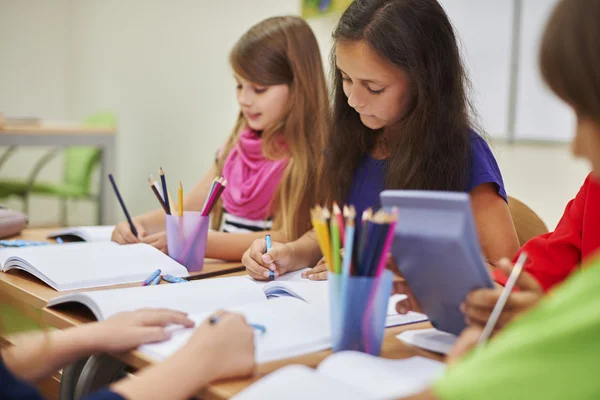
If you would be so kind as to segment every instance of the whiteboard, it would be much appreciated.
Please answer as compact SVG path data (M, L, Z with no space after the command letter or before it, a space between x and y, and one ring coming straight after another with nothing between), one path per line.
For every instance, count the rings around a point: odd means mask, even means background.
M481 124L485 132L491 136L499 138L506 137L509 93L511 42L513 2L506 0L440 0L459 36L459 43L463 57L472 85L473 90L471 97L479 113Z
M558 1L554 0L523 0L518 80L515 136L517 140L521 139L567 141L571 140L575 123L575 117L569 108L556 97L552 93L545 85L542 79L538 64L539 46L545 25L553 8Z

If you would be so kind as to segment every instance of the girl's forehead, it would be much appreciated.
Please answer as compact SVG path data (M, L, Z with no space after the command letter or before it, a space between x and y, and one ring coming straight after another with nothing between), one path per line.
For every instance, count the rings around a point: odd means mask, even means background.
M376 83L380 83L389 82L400 77L404 77L405 73L400 69L374 51L369 44L364 41L358 41L354 42L338 42L335 49L337 68L354 79Z

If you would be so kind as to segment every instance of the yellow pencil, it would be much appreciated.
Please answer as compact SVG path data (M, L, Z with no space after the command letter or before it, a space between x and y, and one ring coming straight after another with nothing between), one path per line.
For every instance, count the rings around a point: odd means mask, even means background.
M179 216L182 217L183 217L183 210L184 212L183 205L183 188L182 183L183 182L179 181L178 196L179 212Z
M170 191L167 191L167 195L169 202L169 203L171 206L171 215L179 215L179 210L178 212L176 203L174 203L171 196Z

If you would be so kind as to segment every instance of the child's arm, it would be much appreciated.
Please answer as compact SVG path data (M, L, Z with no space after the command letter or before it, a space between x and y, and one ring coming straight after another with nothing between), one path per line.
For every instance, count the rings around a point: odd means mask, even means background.
M274 242L270 251L266 253L266 243L264 238L255 240L242 256L242 262L246 267L249 274L254 278L260 280L266 280L269 276L270 270L274 271L276 277L288 272L315 265L321 256L321 252L314 231L311 230L295 241L285 244Z
M228 233L224 232L210 231L207 238L206 257L224 260L239 261L242 257L247 249L257 240L262 240L264 243L264 239L267 234L271 235L273 241L282 242L286 242L286 238L284 233L280 231L269 231L242 233Z
M164 340L170 338L170 333L163 328L170 324L179 324L189 327L194 325L193 321L189 320L185 313L167 310L139 310L134 312L120 313L102 322L90 323L77 328L72 328L61 331L39 332L18 336L13 341L14 346L2 350L2 357L7 368L19 379L31 382L35 382L81 357L100 352L122 352L136 347L140 344Z
M137 373L135 377L126 378L112 385L111 389L126 398L131 400L142 399L146 400L159 399L188 399L213 380L251 375L254 368L254 333L241 315L225 313L218 316L218 323L210 325L207 321L200 325L192 337L183 348L162 363L155 365Z
M122 222L117 225L112 236L112 240L121 244L126 244L137 243L145 237L161 232L165 231L166 218L164 210L160 208L155 210L133 218L133 222L137 229L139 237L137 238L133 235L127 222ZM194 187L184 200L184 209L190 211L200 211L204 204L204 202L212 184L213 179L217 176L218 171L216 163L212 166L198 183ZM171 182L171 194L173 195L174 182ZM150 191L148 195L153 195Z

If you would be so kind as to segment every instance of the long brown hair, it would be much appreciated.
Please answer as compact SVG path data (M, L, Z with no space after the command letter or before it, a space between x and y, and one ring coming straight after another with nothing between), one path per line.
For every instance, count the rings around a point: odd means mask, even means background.
M572 107L580 116L584 116L593 120L600 124L600 0L563 0L557 4L547 24L542 40L539 59L542 76L553 92Z
M322 62L317 41L311 29L303 19L293 16L268 18L250 28L233 47L230 56L230 62L235 73L247 80L263 86L286 84L290 86L290 97L285 119L278 124L267 128L261 135L264 156L271 159L280 158L282 151L279 138L283 137L287 148L285 156L290 159L273 201L273 207L276 211L273 229L280 229L285 233L287 240L294 240L310 229L309 209L316 202L317 184L317 172L321 163L325 137L329 133L330 115L327 88ZM220 172L229 151L237 142L239 133L246 123L244 116L240 111L237 122L218 164Z
M390 139L390 154L386 164L386 189L416 189L464 191L467 185L470 143L470 126L469 110L474 111L466 96L468 82L461 60L453 28L441 5L436 0L355 0L343 14L333 34L335 44L364 41L381 57L408 74L412 88L412 101L400 124L400 132ZM359 163L373 148L377 137L384 130L374 131L362 124L359 114L350 106L344 93L341 72L336 68L335 45L331 55L333 78L333 124L325 160L329 165L325 170L324 184L327 200L345 201L349 192L354 172Z

